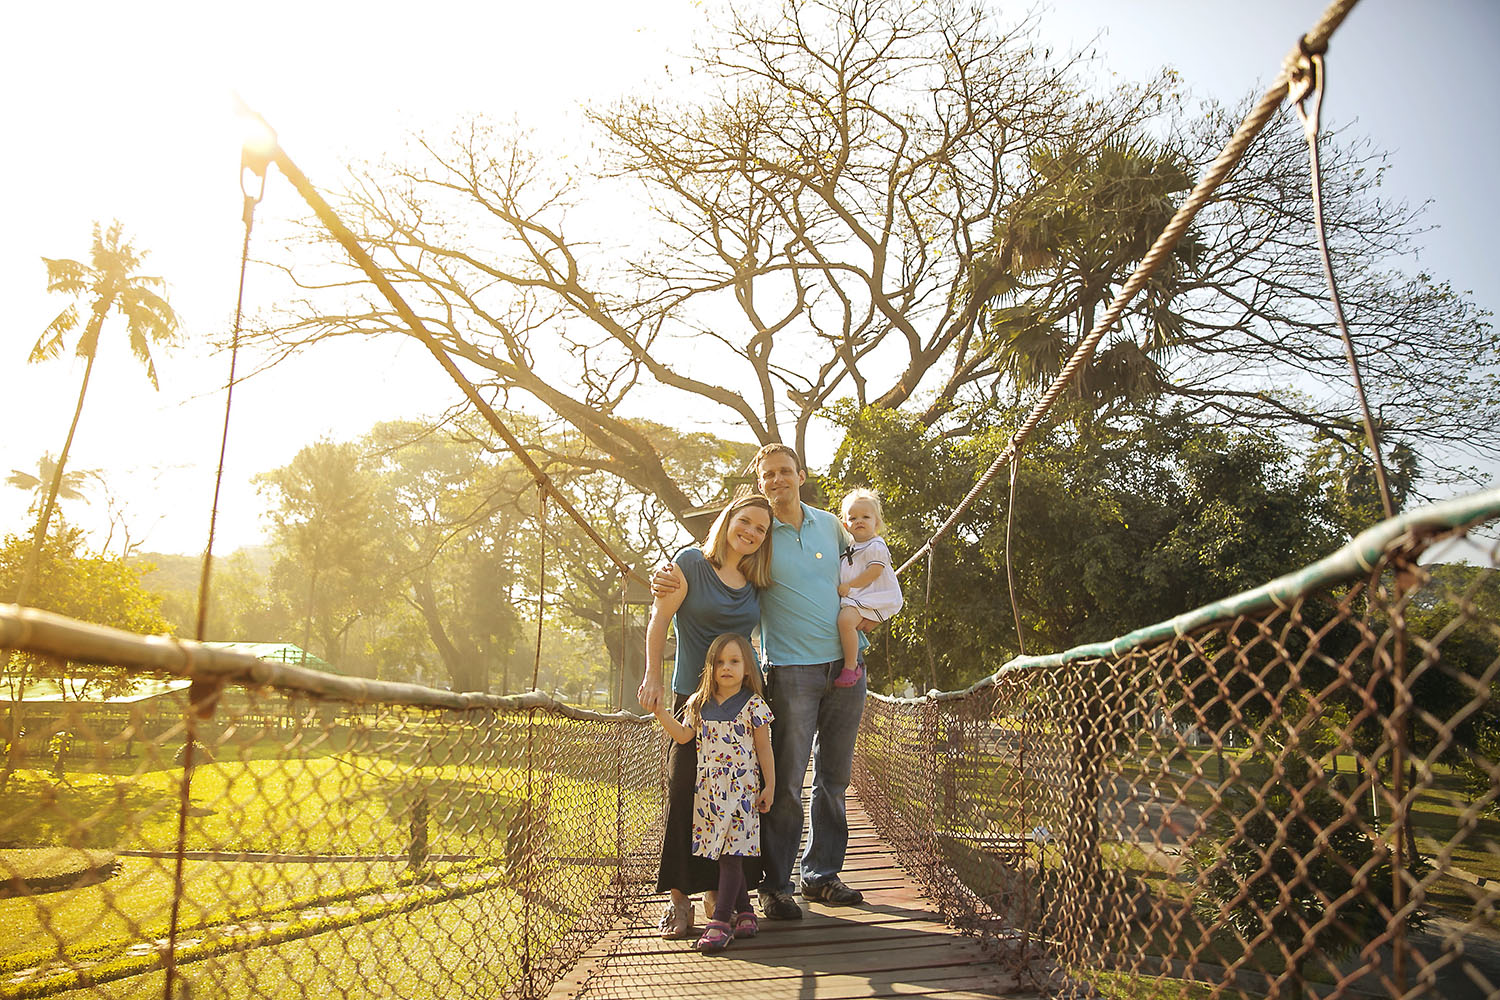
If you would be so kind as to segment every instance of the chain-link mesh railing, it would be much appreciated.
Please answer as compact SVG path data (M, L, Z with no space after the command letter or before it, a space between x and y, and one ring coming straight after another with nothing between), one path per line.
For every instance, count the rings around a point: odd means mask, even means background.
M1500 514L1500 492L1429 518L1389 522L1334 559L1236 600L1105 646L1012 663L966 692L908 700L872 699L865 714L855 779L863 800L906 864L953 920L1006 943L1005 953L1051 995L1149 997L1500 997L1500 572L1500 550L1475 527ZM1443 527L1470 538L1468 563L1419 567L1415 558Z
M1331 559L1260 589L1113 643L1012 663L969 691L908 701L871 699L855 768L862 799L910 868L954 920L1007 944L1002 953L1050 993L1067 996L1500 996L1500 583L1498 547L1473 527L1500 516L1500 492L1388 524ZM71 678L51 697L11 703L0 791L0 997L538 997L607 925L639 902L650 883L664 741L643 720L571 710L535 695L503 699L336 678L184 642L139 637L0 605L0 651L12 669ZM1471 538L1469 562L1421 567L1415 559L1443 530ZM42 653L71 661L69 668L30 659Z
M0 782L0 997L162 998L172 976L171 998L528 997L543 995L583 948L643 896L660 808L663 739L644 720L569 710L537 696L504 700L308 676L311 672L217 659L195 644L110 635L35 612L0 607L0 657L26 648L79 657L79 642L157 643L158 662L201 679L193 702L216 696L212 717L187 721L187 681L150 680L140 671L92 672L92 693L75 677L58 700L5 705L18 714ZM203 669L218 665L243 676L219 687ZM127 662L85 647L96 662Z

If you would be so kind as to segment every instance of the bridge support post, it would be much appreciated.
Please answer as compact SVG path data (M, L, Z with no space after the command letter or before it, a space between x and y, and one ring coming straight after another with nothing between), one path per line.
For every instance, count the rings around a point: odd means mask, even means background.
M427 788L423 787L419 792L412 806L410 822L410 837L408 849L407 870L414 874L420 874L426 867L429 854L429 804Z

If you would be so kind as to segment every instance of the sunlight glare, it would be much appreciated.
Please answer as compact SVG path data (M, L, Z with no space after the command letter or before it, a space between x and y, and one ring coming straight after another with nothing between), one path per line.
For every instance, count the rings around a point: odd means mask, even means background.
M241 132L242 170L249 170L263 180L268 166L275 154L278 144L276 133L262 117L252 109L236 94L234 100L236 119Z

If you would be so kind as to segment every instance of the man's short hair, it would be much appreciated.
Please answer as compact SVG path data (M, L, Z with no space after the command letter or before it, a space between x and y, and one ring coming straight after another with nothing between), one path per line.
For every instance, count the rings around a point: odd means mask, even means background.
M778 442L774 442L763 445L754 456L753 466L758 468L761 462L770 455L783 454L790 456L794 463L795 471L800 472L804 471L799 457L796 451L789 446Z

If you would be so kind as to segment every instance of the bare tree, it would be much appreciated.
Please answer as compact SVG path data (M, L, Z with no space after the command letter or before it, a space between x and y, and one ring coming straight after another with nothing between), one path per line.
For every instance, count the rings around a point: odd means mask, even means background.
M608 142L587 189L558 177L511 138L475 122L444 144L423 141L426 162L359 176L343 205L390 274L453 353L482 368L501 389L529 394L581 432L600 457L598 466L657 496L679 518L697 500L670 475L654 442L620 416L641 389L665 390L706 419L742 425L757 441L788 440L805 449L809 423L836 394L879 406L902 406L925 386L941 396L994 373L992 343L976 334L979 302L969 291L968 261L995 231L998 210L1034 188L1028 152L1048 143L1081 147L1144 122L1160 103L1156 86L1087 99L1068 62L1056 63L1035 47L1028 27L1002 32L984 12L953 4L797 3L764 17L734 19L717 45L695 56L705 87L694 101L628 101L589 114ZM273 335L288 349L326 336L401 331L400 322L383 307L331 316L316 294ZM589 191L631 198L646 221L619 254L575 234L568 220Z
M589 162L551 162L515 134L473 121L444 141L422 139L417 161L356 172L341 207L389 275L449 351L483 372L497 393L528 395L582 435L581 470L613 473L681 519L701 498L671 470L656 439L629 417L684 414L806 449L810 424L836 398L878 408L916 408L925 423L965 425L960 413L1033 391L995 324L997 307L1055 308L1045 317L1062 342L1074 342L1135 261L1127 246L1103 270L1051 265L1034 252L1053 205L1081 216L1100 232L1133 207L1116 197L1105 214L1058 164L1094 164L1153 135L1161 163L1188 178L1215 153L1235 118L1219 108L1192 117L1170 98L1171 76L1093 96L1084 65L1040 49L1029 22L1007 28L984 9L951 0L784 0L731 18L693 58L681 98L636 98L588 111L599 145ZM1191 249L1126 318L1112 350L1095 362L1223 419L1297 428L1343 427L1350 410L1310 239L1305 158L1290 130L1268 135L1200 222ZM1383 423L1397 437L1495 452L1494 340L1483 313L1431 278L1394 278L1388 263L1408 250L1417 215L1372 196L1373 153L1357 144L1331 154L1329 201L1344 285ZM331 309L333 295L363 294L362 278L316 282L302 278L308 293L265 337L287 351L330 336L403 333L402 321L384 306ZM1152 218L1183 186L1142 184L1139 214ZM1099 287L1073 287L1086 272Z

